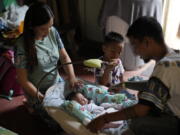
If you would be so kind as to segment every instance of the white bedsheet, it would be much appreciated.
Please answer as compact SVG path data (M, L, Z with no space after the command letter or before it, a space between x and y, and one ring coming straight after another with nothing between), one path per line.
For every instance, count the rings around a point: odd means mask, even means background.
M104 130L102 131L106 133L100 133L100 132L97 134L91 132L80 122L75 118L71 116L61 108L61 104L64 103L65 100L64 95L68 94L70 91L66 82L60 82L62 83L58 83L49 88L45 95L45 97L43 103L44 106L49 115L60 124L60 125L68 134L73 135L121 135L121 130L119 129L123 127L121 126L118 128L113 128Z

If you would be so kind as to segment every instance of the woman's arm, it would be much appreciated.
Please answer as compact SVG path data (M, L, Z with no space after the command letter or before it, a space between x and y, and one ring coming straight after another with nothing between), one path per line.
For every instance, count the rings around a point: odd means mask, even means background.
M28 80L27 75L27 70L22 68L18 68L16 69L17 73L17 79L21 86L23 87L24 91L33 97L37 97L37 88ZM44 96L43 94L39 92L38 95L39 99L42 100L43 100Z
M68 79L70 82L73 87L75 82L76 80L76 79L73 66L72 64L70 64L63 66L63 67L68 77ZM62 64L71 62L71 60L69 56L64 48L60 49L60 60Z

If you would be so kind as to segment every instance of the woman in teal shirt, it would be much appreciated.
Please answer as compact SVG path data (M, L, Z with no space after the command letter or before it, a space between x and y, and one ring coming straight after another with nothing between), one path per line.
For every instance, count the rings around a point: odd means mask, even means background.
M28 104L32 106L34 110L38 110L42 107L40 102L43 100L45 93L49 87L58 82L62 80L57 70L51 72L48 76L43 79L39 88L39 93L37 90L37 86L39 81L42 77L44 75L56 67L59 59L63 63L71 62L70 58L67 53L64 47L60 37L57 31L53 26L53 20L54 16L50 8L46 4L38 2L30 6L25 16L23 36L19 38L16 44L17 48L16 53L15 63L17 70L17 77L18 81L22 86L24 90L25 94L27 98ZM73 87L79 83L76 78L74 72L73 67L70 63L69 65L64 66L64 68L71 86ZM40 100L38 100L37 95L38 95Z

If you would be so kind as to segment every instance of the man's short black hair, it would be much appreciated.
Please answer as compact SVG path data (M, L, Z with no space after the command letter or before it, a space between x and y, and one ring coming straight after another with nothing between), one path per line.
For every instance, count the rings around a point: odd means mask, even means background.
M127 37L132 37L139 40L143 40L145 38L143 37L148 37L152 38L157 42L160 44L164 44L164 37L162 28L160 24L156 19L152 17L142 16L143 17L139 17L137 20L136 19L133 23L129 28L127 33Z
M116 43L121 43L125 40L124 39L122 35L115 32L110 32L105 36L104 41L104 45L115 42Z

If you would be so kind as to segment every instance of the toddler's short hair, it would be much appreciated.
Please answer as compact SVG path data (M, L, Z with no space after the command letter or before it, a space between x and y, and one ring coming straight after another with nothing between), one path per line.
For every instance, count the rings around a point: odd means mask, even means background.
M124 42L124 39L122 35L115 32L110 32L105 36L104 41L104 45L106 45L110 43L117 42L115 43L120 43Z

